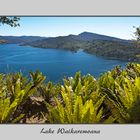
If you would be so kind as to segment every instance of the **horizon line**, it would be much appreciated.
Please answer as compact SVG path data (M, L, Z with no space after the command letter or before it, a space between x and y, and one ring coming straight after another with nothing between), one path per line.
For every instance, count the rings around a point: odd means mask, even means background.
M69 36L72 35L78 36L79 35L86 32L87 33L92 33L93 34L105 36L112 37L119 39L128 40L133 40L131 39L121 38L113 36L108 36L110 35L96 33L87 31L83 31L83 32L76 34L69 34L65 35L53 36L47 36L33 35L0 35L1 36L5 36L18 37L28 36L35 37L39 37L50 38L63 37Z

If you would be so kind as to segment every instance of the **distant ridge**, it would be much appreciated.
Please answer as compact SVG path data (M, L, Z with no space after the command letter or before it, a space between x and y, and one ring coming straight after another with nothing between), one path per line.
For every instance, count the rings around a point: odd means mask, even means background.
M129 41L127 40L126 40L115 37L104 35L99 34L95 33L87 32L86 31L81 33L77 36L77 39L85 40L86 41L99 40L105 40L118 41Z
M30 42L35 41L46 38L47 37L33 36L0 36L0 40L4 40L6 43L17 44Z
M6 40L7 43L24 43L31 42L44 39L52 39L53 37L53 40L59 38L66 38L84 41L102 40L113 41L119 41L126 42L130 42L130 40L121 39L119 38L106 35L103 35L95 33L84 31L86 32L83 32L77 35L73 35L71 34L67 36L50 37L46 37L34 36L0 36L0 40Z
M122 39L110 36L104 35L88 32L83 32L77 35L73 35L71 34L67 36L49 37L29 36L14 37L12 36L0 36L0 40L5 40L9 43L18 43L22 46L31 46L41 48L45 48L62 49L70 51L76 52L80 49L88 53L96 55L101 56L112 59L117 59L127 61L131 61L140 62L140 47L136 47L133 42L134 41Z
M105 35L96 34L96 33L87 32L83 32L77 35L75 35L69 34L71 35L65 36L51 37L45 38L38 40L28 42L27 44L35 47L52 48L64 48L62 49L66 48L66 50L68 45L68 49L71 44L71 47L75 48L79 48L82 44L82 46L88 42L97 41L116 41L122 44L128 44L132 41L131 40L127 40L118 38Z

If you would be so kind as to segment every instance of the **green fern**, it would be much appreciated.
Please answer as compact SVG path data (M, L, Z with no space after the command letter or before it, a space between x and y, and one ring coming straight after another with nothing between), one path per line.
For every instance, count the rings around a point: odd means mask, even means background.
M100 91L103 95L107 95L107 99L105 101L107 108L109 108L111 112L112 116L116 117L118 122L121 123L136 123L140 121L140 114L140 107L139 109L140 101L140 76L139 78L140 70L140 65L138 64L128 64L126 69L122 70L117 76L114 76L114 72L111 71L105 74L99 78L98 82Z
M7 123L11 122L15 123L15 122L20 120L23 116L24 118L24 114L20 113L18 113L22 111L22 109L19 110L19 106L21 109L21 105L27 101L27 97L28 99L36 90L39 85L44 81L45 77L43 77L41 73L37 72L35 74L31 73L32 77L32 79L30 82L25 80L25 78L23 78L22 74L18 73L19 74L9 75L2 75L0 78L1 87L0 90L0 122L3 123Z
M60 97L62 98L55 98L56 104L56 106L53 106L46 102L45 101L48 111L49 111L48 118L50 123L71 123L69 124L76 123L103 123L104 119L103 117L104 111L102 105L104 101L105 96L101 96L98 92L98 87L97 89L96 80L90 75L86 75L88 76L81 77L80 72L76 73L74 80L73 78L64 79L64 86L61 86L61 90ZM110 120L112 124L112 120L111 119L108 119L109 122Z

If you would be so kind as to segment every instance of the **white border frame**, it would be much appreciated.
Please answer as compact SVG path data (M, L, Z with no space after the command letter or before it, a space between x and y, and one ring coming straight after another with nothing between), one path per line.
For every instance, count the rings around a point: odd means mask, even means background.
M68 0L29 0L25 0L21 1L19 0L5 0L0 2L0 15L4 15L13 16L15 15L20 16L140 16L140 1L138 0L115 0L117 1L111 0ZM38 125L40 124L34 125L30 125L26 124L20 125L21 124L15 125L11 125L7 124L7 125L0 124L0 139L9 140L9 139L14 140L27 140L31 139L35 140L58 139L64 140L69 139L77 139L77 138L85 140L86 139L92 139L101 140L105 139L112 140L121 140L125 139L130 140L139 138L139 134L140 124L136 124L126 125L127 124L119 125L114 125L116 124L108 125L53 125L48 124ZM40 134L41 129L43 128L47 129L51 128L57 131L58 128L62 128L63 127L66 129L74 128L75 129L89 129L100 130L100 134L66 134L60 135L55 133L53 134Z

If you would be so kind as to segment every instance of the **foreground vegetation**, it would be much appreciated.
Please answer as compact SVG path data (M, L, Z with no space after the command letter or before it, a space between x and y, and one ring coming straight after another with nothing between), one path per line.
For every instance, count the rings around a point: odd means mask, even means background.
M45 78L40 72L30 73L31 78L24 77L21 73L11 74L0 74L0 123L62 123L66 123L70 124L75 123L114 123L140 123L140 64L129 63L124 70L118 66L102 75L96 80L94 77L89 74L85 76L81 76L80 72L76 72L75 77L64 78L64 85L54 84L52 82L44 83Z

